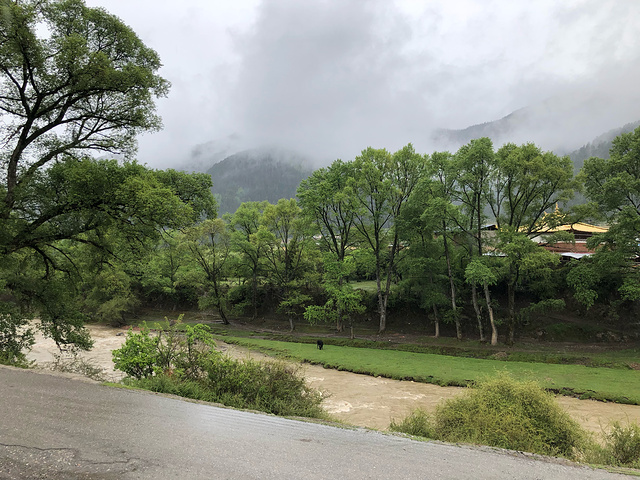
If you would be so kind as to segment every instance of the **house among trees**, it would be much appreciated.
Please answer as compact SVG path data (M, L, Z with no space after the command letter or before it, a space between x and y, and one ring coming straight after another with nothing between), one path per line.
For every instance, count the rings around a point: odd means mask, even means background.
M587 242L593 235L608 232L609 226L598 226L580 222L576 222L571 224L564 224L550 228L531 239L547 250L556 253L567 259L571 258L578 259L583 257L595 253L595 251L587 247ZM482 227L483 233L483 237L488 243L496 237L498 229L497 224L488 224ZM573 234L574 241L552 241L551 236L563 232ZM487 248L491 255L501 255L491 248Z
M573 258L582 258L583 256L593 254L595 250L587 248L587 242L593 235L608 232L608 226L598 226L580 222L560 225L552 228L543 234L532 239L537 242L542 246L549 251L557 253L564 257ZM549 235L564 232L573 234L574 238L574 242L564 241L549 243L548 240Z

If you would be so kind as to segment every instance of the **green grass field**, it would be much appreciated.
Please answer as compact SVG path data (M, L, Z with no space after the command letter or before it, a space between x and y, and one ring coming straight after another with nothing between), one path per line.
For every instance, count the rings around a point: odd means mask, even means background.
M360 289L368 293L377 294L377 282L374 280L364 281L350 282L354 289Z
M441 385L468 385L495 375L500 372L507 372L517 379L535 380L546 389L566 395L640 405L640 371L618 368L590 367L579 365L568 365L480 359L423 353L326 345L323 350L318 350L315 344L286 342L250 338L224 337L223 340L272 354L321 365L330 368L403 380L412 380Z

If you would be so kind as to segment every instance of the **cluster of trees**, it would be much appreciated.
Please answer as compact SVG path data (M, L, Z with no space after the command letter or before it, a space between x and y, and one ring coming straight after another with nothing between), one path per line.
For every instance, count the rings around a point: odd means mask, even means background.
M379 313L379 332L386 331L388 310L394 302L414 302L431 315L438 336L441 321L454 323L458 339L470 311L481 339L497 343L499 323L508 325L507 340L512 342L518 318L538 309L562 306L555 270L559 258L539 247L531 238L577 218L598 218L613 225L607 234L592 240L598 254L574 264L559 284L571 287L576 298L589 307L599 300L636 301L640 293L636 267L640 229L640 129L616 138L609 159L587 159L579 178L574 178L571 161L530 144L507 144L496 150L488 138L475 139L454 153L418 154L410 144L394 153L369 147L351 162L338 161L318 170L300 184L296 199L244 203L233 213L218 219L209 175L152 170L133 161L136 134L160 128L153 99L166 94L169 84L157 74L161 61L123 22L101 9L87 8L82 0L6 1L0 1L0 110L2 114L0 152L0 349L5 360L15 361L34 338L27 322L37 314L43 331L60 345L91 346L83 322L88 318L121 321L141 303L215 308L225 323L229 315L277 309L291 321L333 322L340 331L367 310ZM359 279L376 279L376 306L349 282ZM590 202L569 213L558 210L581 187ZM94 152L123 155L125 160L94 159ZM496 223L496 236L486 234L486 223ZM506 290L506 308L495 301Z
M432 313L437 335L441 318L455 322L457 338L462 338L463 302L473 306L481 340L486 340L485 324L491 328L491 343L497 343L498 337L491 287L499 282L507 286L509 338L512 342L517 317L515 295L519 286L543 275L558 261L557 257L539 247L530 239L558 224L562 216L554 207L570 198L576 185L570 160L541 150L532 144L517 146L510 143L495 151L489 138L470 141L455 153L436 152L431 155L418 155L410 144L393 154L383 150L367 149L351 163L335 162L328 168L318 170L299 187L298 194L303 212L314 221L334 262L345 263L351 254L366 249L374 261L374 273L378 295L379 331L384 332L392 282L400 280L401 291L414 297L421 306ZM485 228L489 221L495 221L498 234L490 239Z
M589 308L597 300L632 303L640 296L634 259L638 256L639 216L637 197L640 129L616 138L610 160L591 158L576 179L571 161L530 144L507 144L495 150L489 138L476 139L453 153L418 154L410 144L393 153L369 147L351 162L338 161L316 171L299 185L297 199L282 199L277 202L245 202L232 214L207 218L179 228L164 227L160 238L147 249L143 270L127 277L142 302L155 302L174 307L194 305L217 310L224 323L230 315L257 315L277 310L289 320L291 328L302 318L312 323L333 323L339 331L364 314L378 313L378 332L385 332L390 305L417 305L432 319L438 337L441 322L453 323L458 338L474 324L480 340L497 344L499 325L508 343L514 341L517 324L528 315L564 307L569 294ZM546 234L547 242L572 240L568 234L547 234L559 225L586 218L612 223L609 232L590 241L597 254L560 268L560 257L542 248L534 238ZM375 279L377 293L375 306L361 290L354 289L352 280ZM581 188L591 201L568 212L560 209ZM113 300L125 314L131 305ZM126 272L128 262L119 267Z
M129 160L135 152L135 137L140 132L158 130L162 125L155 111L154 99L167 94L169 83L157 74L161 64L157 53L145 46L130 28L102 9L87 8L82 0L22 1L0 1L0 355L10 362L20 358L22 349L33 341L33 333L26 323L36 313L40 318L42 331L61 345L90 346L90 339L82 325L87 312L118 311L131 306L136 300L130 292L131 271L144 268L142 252L148 251L166 228L179 229L192 224L204 216L215 216L215 203L209 191L211 180L206 176L154 171L130 161L96 160L89 153L120 154Z

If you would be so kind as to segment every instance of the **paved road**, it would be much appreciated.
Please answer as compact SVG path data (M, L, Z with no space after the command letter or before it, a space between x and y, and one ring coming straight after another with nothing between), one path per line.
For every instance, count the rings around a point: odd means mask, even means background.
M291 420L193 403L149 393L113 388L51 375L2 367L0 371L0 479L287 479L362 479L366 478L439 479L596 479L629 478L592 469L537 460L521 454L422 442L360 429L354 430Z

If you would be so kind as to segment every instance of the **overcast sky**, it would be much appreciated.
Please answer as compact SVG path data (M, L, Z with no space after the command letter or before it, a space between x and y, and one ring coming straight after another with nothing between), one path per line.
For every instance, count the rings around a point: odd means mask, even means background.
M158 52L164 65L160 73L173 84L168 97L157 102L165 127L162 132L140 137L139 160L157 168L176 166L187 160L197 145L207 144L204 150L233 150L272 144L298 151L326 163L336 158L351 159L367 146L394 150L411 141L420 152L429 153L434 147L430 139L433 128L460 128L500 118L521 107L555 108L560 98L568 99L564 111L573 115L563 121L577 146L606 130L640 118L638 83L640 76L640 0L547 0L525 1L501 0L262 0L86 0L89 6L102 6L132 27L146 44ZM533 130L528 139L552 149L552 140Z

